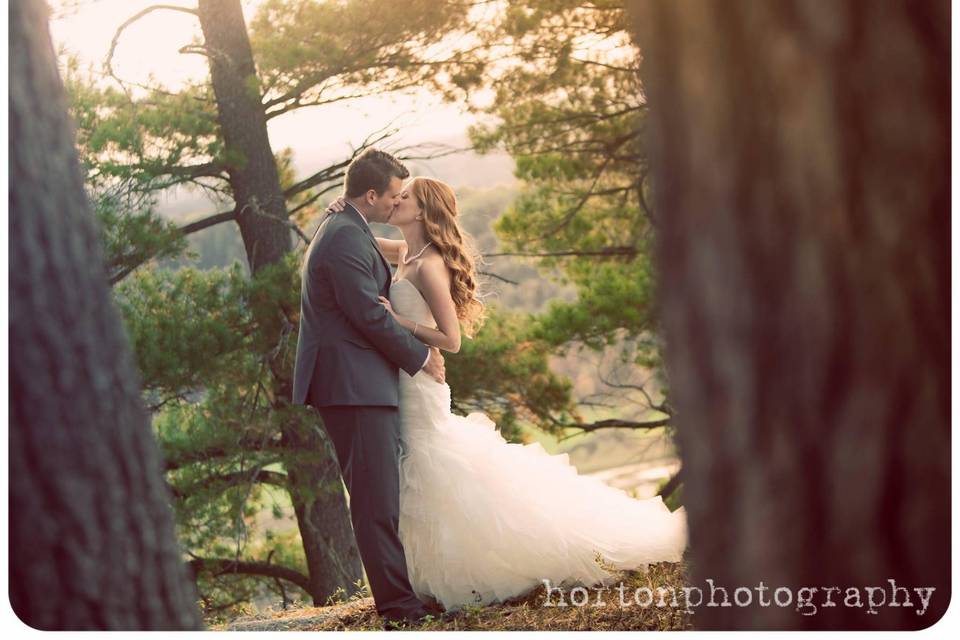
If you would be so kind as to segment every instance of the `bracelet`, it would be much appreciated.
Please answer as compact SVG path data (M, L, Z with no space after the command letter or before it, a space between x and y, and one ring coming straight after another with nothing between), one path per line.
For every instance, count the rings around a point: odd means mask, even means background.
M419 326L418 323L415 322L415 326L413 332L413 336L416 336L416 333Z

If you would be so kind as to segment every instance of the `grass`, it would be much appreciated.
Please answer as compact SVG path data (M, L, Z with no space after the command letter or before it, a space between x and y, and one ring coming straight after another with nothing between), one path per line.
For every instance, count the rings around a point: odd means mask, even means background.
M619 580L603 591L598 603L598 589L581 590L572 595L584 606L572 606L570 589L552 590L550 601L556 605L563 600L568 606L546 606L546 589L542 584L525 595L503 603L480 607L466 607L448 621L434 621L422 626L421 630L451 631L460 630L541 630L564 631L591 630L687 630L692 628L691 616L682 609L682 594L678 593L680 608L671 607L671 594L664 596L666 607L637 605L633 599L637 589L645 587L652 591L655 605L659 604L657 588L675 586L678 590L687 583L684 563L659 563L650 566L646 572L634 571L622 572ZM373 599L367 596L322 607L309 607L242 617L223 624L211 626L210 630L287 630L312 631L381 630L382 621L375 611ZM625 606L621 606L618 586L622 581ZM648 596L641 590L640 600L644 605Z

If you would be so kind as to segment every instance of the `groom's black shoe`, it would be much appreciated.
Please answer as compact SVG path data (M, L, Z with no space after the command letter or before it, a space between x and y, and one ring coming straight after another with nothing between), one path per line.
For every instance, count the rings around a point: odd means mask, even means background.
M431 610L425 607L421 607L401 618L388 617L384 617L383 629L388 631L392 630L409 629L419 627L432 621L437 621L445 619L444 614L437 610Z

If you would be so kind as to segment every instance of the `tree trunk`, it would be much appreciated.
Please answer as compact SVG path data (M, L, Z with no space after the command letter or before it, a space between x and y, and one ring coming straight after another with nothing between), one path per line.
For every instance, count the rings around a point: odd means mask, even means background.
M287 429L283 435L283 442L286 449L310 452L308 459L303 462L289 462L287 468L290 494L302 538L311 586L310 592L316 605L325 606L327 597L342 588L346 597L358 592L357 582L362 580L363 569L344 495L344 488L332 445L328 448L329 439L317 427L316 431Z
M200 0L198 10L209 62L221 129L231 163L228 172L248 261L253 272L281 260L292 248L286 208L275 160L270 144L254 60L239 0ZM308 452L312 461L297 464L288 470L289 490L296 514L312 586L310 594L316 604L321 605L341 587L349 596L356 591L355 583L363 579L362 569L339 475L339 468L331 448L325 445L326 437L323 433L304 435L302 426L288 424L283 427L283 445L291 452ZM274 399L278 397L277 408L283 408L291 394L290 381L283 379L278 364L272 361Z
M140 395L139 376L106 277L94 219L86 199L66 103L48 30L46 4L38 0L14 0L10 6L10 92L9 96L10 182L10 459L10 602L21 620L39 629L96 629L125 630L202 628L195 590L182 563L158 451Z
M270 145L258 79L240 0L200 0L198 9L218 112L218 119L226 150L229 180L238 214L238 221L251 270L255 272L265 265L274 263L291 250L291 229L287 224L288 216L274 156Z
M691 540L692 586L706 587L706 578L729 587L767 588L807 586L821 588L812 599L822 605L828 585L844 588L832 607L773 606L759 607L757 590L749 607L697 607L693 623L702 628L925 628L941 617L950 598L950 312L949 249L950 173L950 4L942 1L824 2L795 0L651 1L638 1L635 15L650 111L650 149L658 214L659 306L684 474ZM913 606L881 606L869 614L865 587L882 587L891 598L890 579L909 589ZM925 614L913 588L935 587ZM858 587L864 607L846 606L847 587Z

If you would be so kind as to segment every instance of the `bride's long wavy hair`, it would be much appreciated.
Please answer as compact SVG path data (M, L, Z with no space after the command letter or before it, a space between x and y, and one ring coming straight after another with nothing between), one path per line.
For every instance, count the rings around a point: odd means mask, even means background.
M426 177L417 177L411 182L410 189L418 205L424 212L424 221L427 239L437 247L452 275L451 294L466 337L473 337L484 321L484 304L479 300L476 267L477 254L467 233L462 230L458 222L459 210L454 192L450 186L440 181Z

